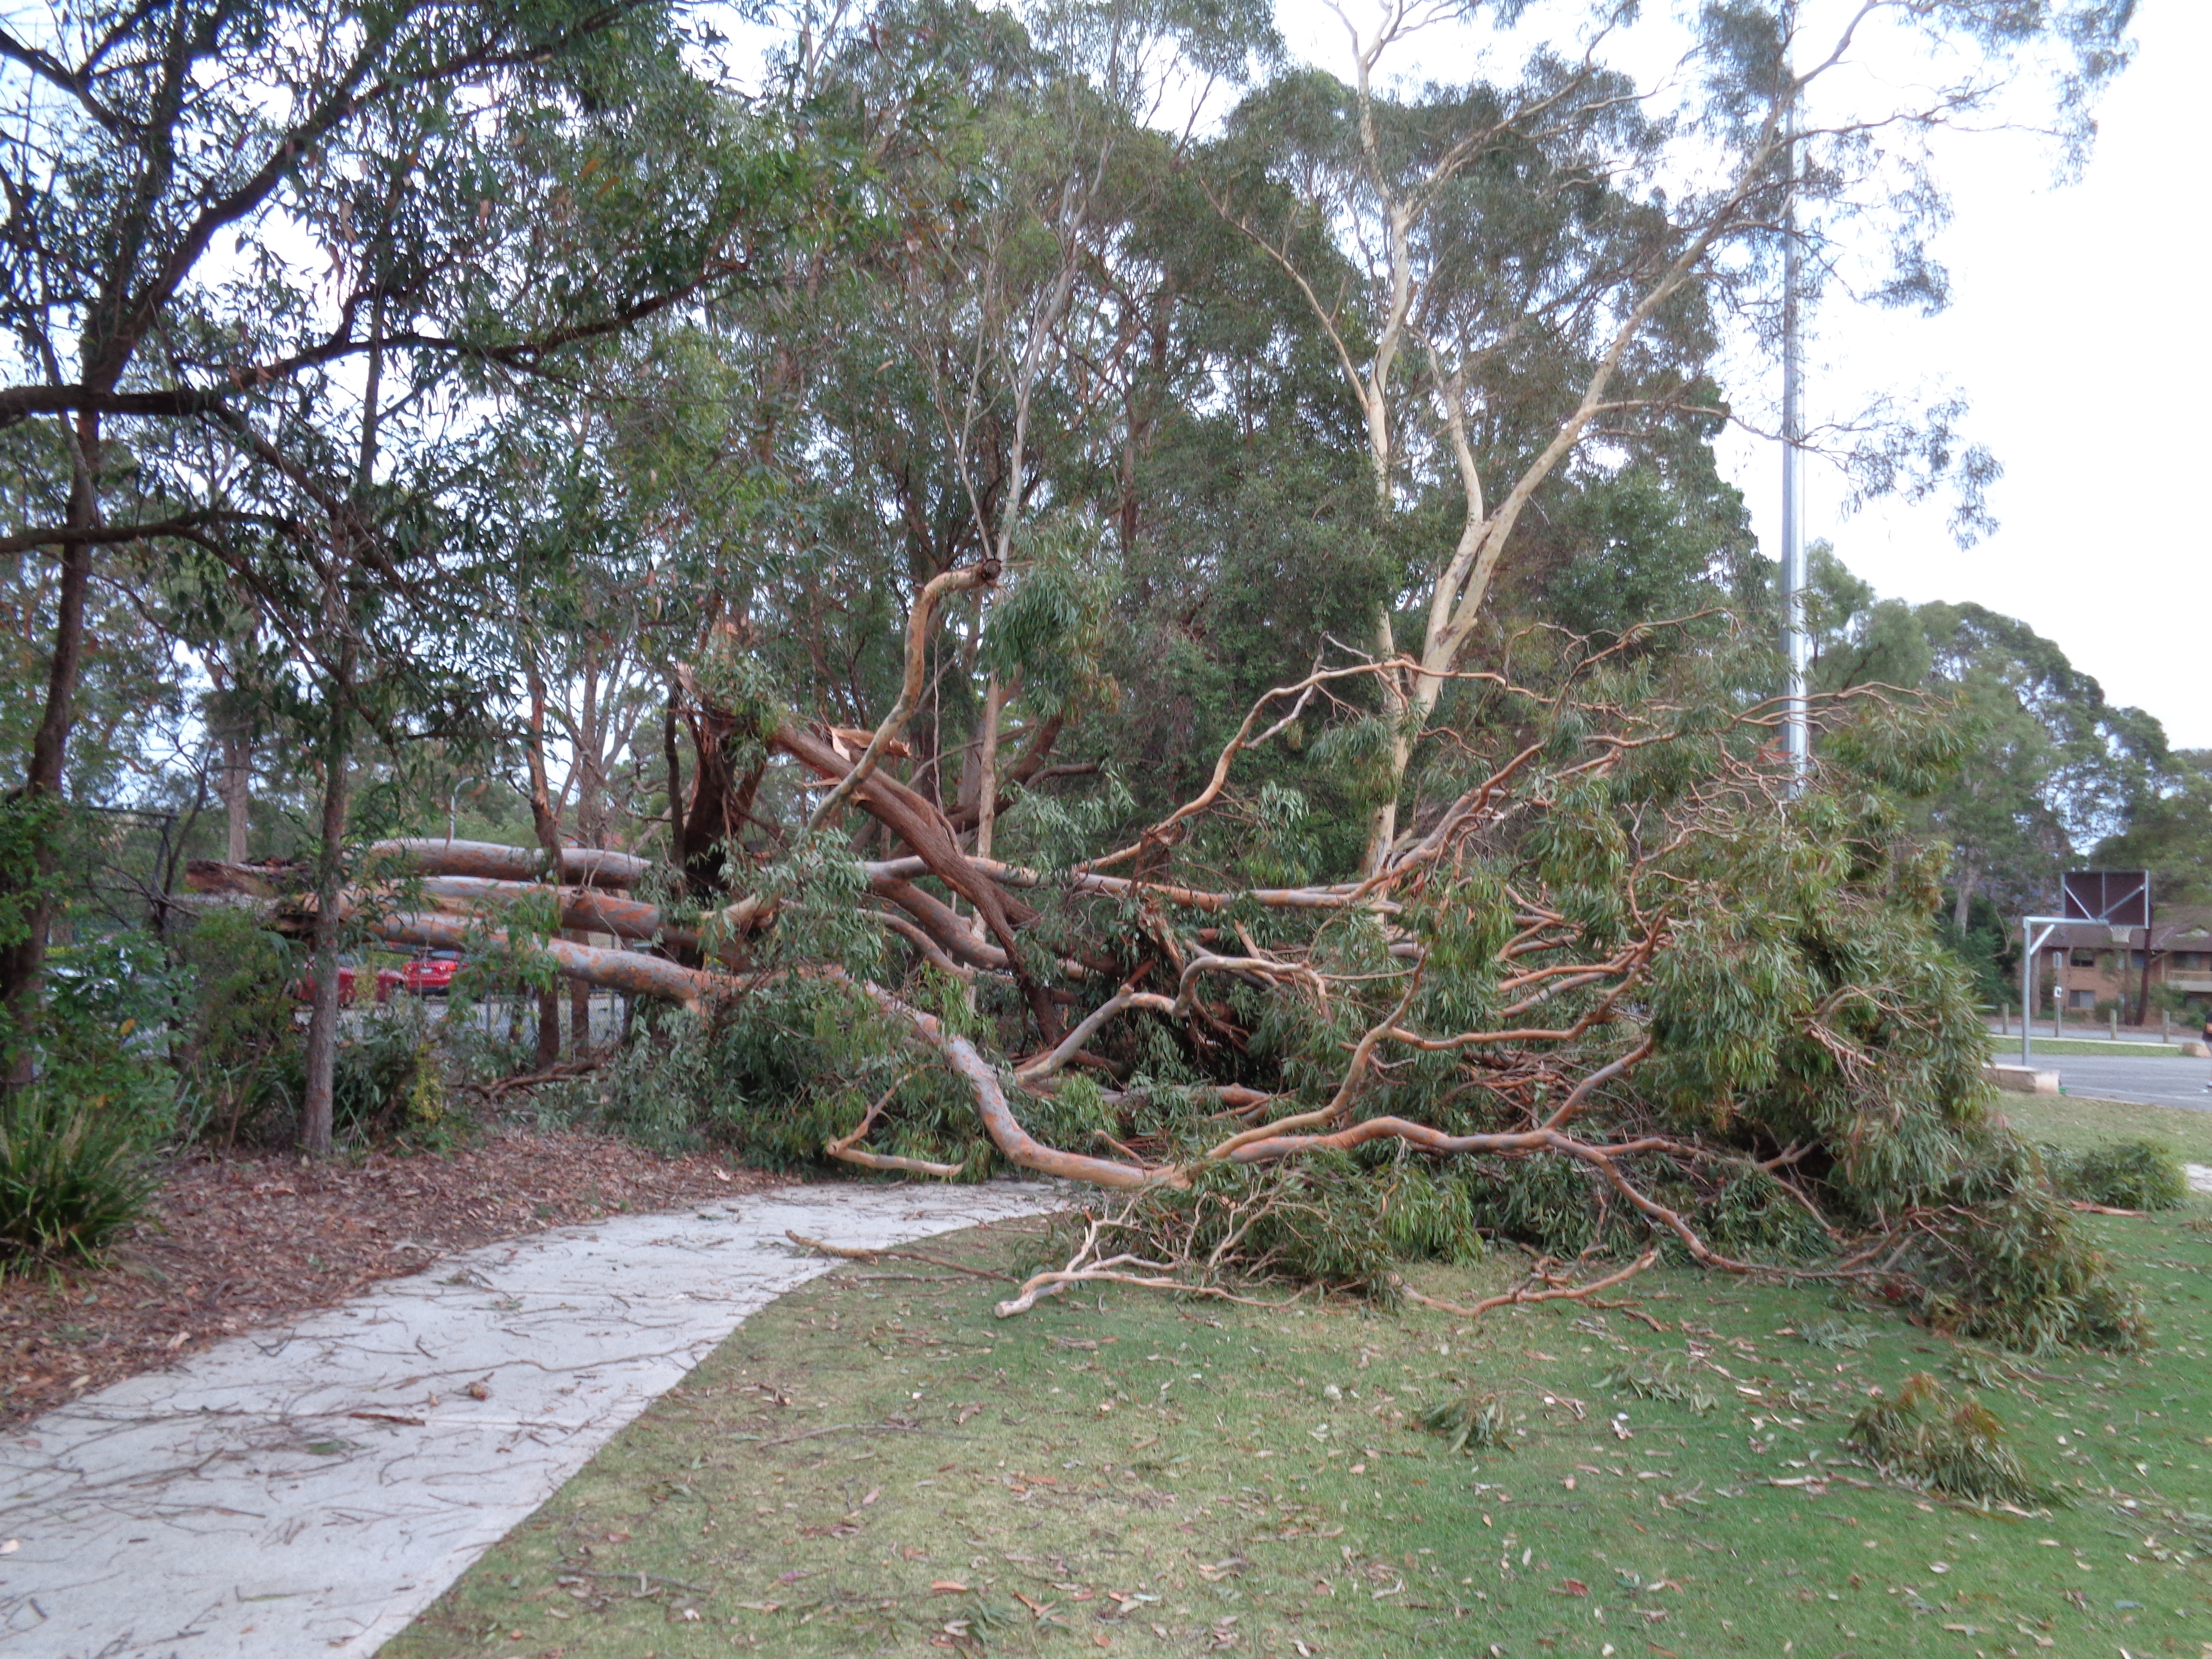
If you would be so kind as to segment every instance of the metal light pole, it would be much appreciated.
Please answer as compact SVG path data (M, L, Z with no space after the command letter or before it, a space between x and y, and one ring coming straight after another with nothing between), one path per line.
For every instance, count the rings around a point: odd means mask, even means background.
M1781 580L1785 672L1784 707L1784 750L1791 769L1790 790L1794 795L1803 788L1810 766L1806 675L1810 652L1805 615L1806 571L1801 495L1803 429L1801 404L1800 264L1796 190L1798 177L1796 96L1793 87L1784 119L1786 173L1784 234Z

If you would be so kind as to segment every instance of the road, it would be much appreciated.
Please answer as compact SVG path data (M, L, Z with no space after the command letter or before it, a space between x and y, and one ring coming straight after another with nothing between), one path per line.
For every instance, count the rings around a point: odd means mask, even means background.
M2212 1111L2212 1093L2204 1087L2212 1078L2212 1061L2177 1056L2037 1055L2038 1068L2057 1070L2067 1095ZM2009 1050L2001 1047L1996 1057L2002 1063L2017 1064L2017 1038Z

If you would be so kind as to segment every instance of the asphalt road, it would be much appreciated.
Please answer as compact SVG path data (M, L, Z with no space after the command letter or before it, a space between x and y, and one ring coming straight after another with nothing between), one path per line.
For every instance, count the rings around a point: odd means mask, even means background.
M2175 1056L2037 1055L2038 1069L2057 1069L2067 1095L2212 1111L2212 1094L2204 1085L2212 1079L2212 1061ZM2000 1043L1997 1060L2017 1065L2017 1038L2008 1049Z

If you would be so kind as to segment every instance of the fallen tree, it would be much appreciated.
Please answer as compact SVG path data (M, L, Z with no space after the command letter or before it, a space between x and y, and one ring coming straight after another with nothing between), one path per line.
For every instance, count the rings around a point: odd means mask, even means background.
M1790 802L1765 705L1727 709L1710 686L1674 683L1628 651L1552 639L1547 684L1460 676L1474 717L1437 734L1430 802L1361 880L1249 884L1254 803L1237 786L1240 762L1304 718L1358 731L1362 684L1390 664L1339 665L1267 693L1226 744L1202 790L1103 855L1052 869L978 855L932 796L862 762L892 747L714 696L739 673L723 660L686 672L690 721L753 763L738 777L762 842L720 858L753 891L715 891L675 911L598 888L475 874L542 855L399 842L344 898L356 925L392 945L537 952L558 974L678 1008L599 1074L602 1093L652 1097L761 1160L975 1179L1001 1165L1125 1194L1115 1212L1091 1212L1066 1262L1010 1304L1096 1278L1211 1290L1272 1275L1398 1295L1404 1255L1466 1255L1488 1237L1531 1244L1540 1267L1508 1300L1583 1297L1669 1258L1723 1273L1838 1278L1968 1332L2022 1344L2135 1341L2140 1315L2081 1242L2031 1155L1988 1112L1980 1026L1963 975L1933 939L1931 857L1902 830L1895 790L1945 759L1948 730L1872 697L1832 711L1821 785ZM215 891L280 890L272 871L195 864L191 884ZM838 811L877 826L896 857L854 859ZM642 872L594 856L584 870L636 883ZM552 929L587 929L629 947L580 945Z
M1303 719L1356 731L1372 662L1323 669L1262 696L1224 747L1203 789L1109 853L1053 869L975 855L931 795L854 758L891 745L801 724L773 706L715 702L738 667L713 659L686 673L690 720L753 759L742 784L760 842L720 863L754 888L707 895L683 915L592 889L449 873L447 854L410 850L413 874L347 892L360 926L392 944L542 952L558 973L676 1006L594 1079L609 1098L647 1097L762 1160L971 1178L1008 1166L1121 1194L1119 1210L1091 1212L1065 1265L1013 1303L1096 1277L1209 1290L1272 1276L1399 1294L1406 1255L1468 1255L1490 1237L1528 1244L1540 1267L1509 1300L1588 1296L1667 1258L1728 1273L1821 1277L1858 1285L1943 1324L2009 1342L2131 1342L2142 1324L2022 1148L1990 1115L1967 980L1934 940L1932 855L1905 833L1894 795L1942 762L1954 736L1875 696L1832 709L1821 781L1791 801L1764 704L1729 707L1696 664L1549 637L1545 683L1463 674L1462 723L1443 732L1426 775L1432 798L1361 880L1254 884L1254 802L1237 787L1239 762ZM836 811L860 814L897 856L854 859ZM550 935L553 926L614 934L633 948L599 949Z

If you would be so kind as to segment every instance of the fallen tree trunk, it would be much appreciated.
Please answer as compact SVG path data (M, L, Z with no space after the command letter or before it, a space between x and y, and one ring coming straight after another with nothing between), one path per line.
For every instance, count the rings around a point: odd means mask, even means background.
M540 849L483 842L430 838L407 838L375 843L364 854L363 869L377 874L399 873L532 882L544 880L549 859ZM629 888L641 879L652 866L645 858L606 849L568 847L562 849L561 882L600 888Z
M936 804L878 771L867 772L848 793L852 799L911 847L926 870L971 903L1005 955L1006 969L1017 978L1047 1046L1056 1043L1061 1032L1058 1012L1047 989L1029 968L1014 933L1017 927L1035 918L1035 911L1004 891L995 879L961 849L956 835ZM855 771L829 740L788 723L767 736L768 746L790 755L819 776L843 789Z
M494 911L526 900L557 896L561 928L606 933L627 939L668 939L672 944L696 943L696 934L687 940L678 939L664 922L659 906L593 889L460 876L434 876L420 881L421 896L440 913L465 914ZM363 890L353 889L347 896L358 903Z
M718 991L732 986L726 976L696 969L644 952L588 946L554 936L538 943L562 974L604 988L667 999L695 1009ZM371 921L370 931L386 942L425 948L460 950L507 943L504 933L479 930L463 919L440 915L415 913L386 915Z

